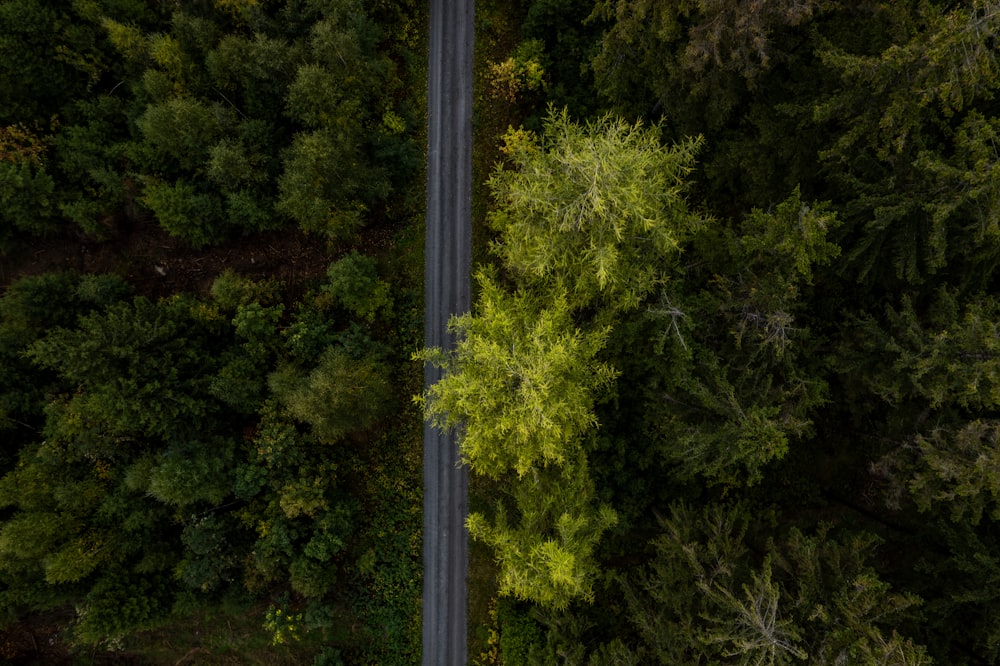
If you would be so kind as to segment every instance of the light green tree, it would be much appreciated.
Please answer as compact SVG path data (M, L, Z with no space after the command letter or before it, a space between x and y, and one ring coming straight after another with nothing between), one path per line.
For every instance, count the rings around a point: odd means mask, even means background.
M481 290L475 314L458 317L451 324L460 341L455 351L427 350L420 358L445 368L445 376L429 389L423 401L428 419L444 429L461 428L461 453L473 471L496 479L512 471L522 478L533 469L574 459L580 438L597 425L593 403L614 378L614 369L595 359L605 340L607 330L584 332L574 327L566 297L548 302L530 293L509 294L487 272L477 275Z
M633 125L608 117L583 127L552 110L539 137L522 131L509 131L504 149L510 165L498 168L490 182L497 205L489 220L498 233L493 248L514 284L503 284L495 272L483 270L476 275L480 293L474 312L451 322L458 341L455 350L426 350L417 357L444 368L444 376L421 397L426 416L437 426L459 431L460 451L473 472L505 482L511 498L491 516L476 514L469 519L470 533L493 547L500 567L501 592L560 609L574 599L593 600L593 582L599 573L593 550L603 534L618 521L613 509L597 502L587 464L587 451L598 423L595 407L613 385L617 371L601 357L616 317L637 307L665 283L679 256L681 242L704 223L684 202L684 176L692 169L696 139L672 148L661 145L657 129Z
M471 513L468 522L469 534L493 548L499 569L498 582L501 594L532 601L548 608L564 609L574 600L594 601L594 585L600 570L593 552L604 533L618 523L617 515L609 506L595 503L594 489L587 470L585 457L580 453L576 459L558 467L534 468L513 487L513 499L517 511L508 511L501 503L491 518L482 513Z
M692 139L671 147L663 146L657 129L633 125L609 116L583 127L571 121L567 112L550 110L539 138L525 132L508 132L504 149L512 166L498 168L489 181L498 208L490 214L490 222L500 235L492 249L521 284L564 291L572 309L598 304L611 310L633 309L661 283L679 256L681 243L703 224L702 218L690 211L684 198L685 178L692 170L699 141Z

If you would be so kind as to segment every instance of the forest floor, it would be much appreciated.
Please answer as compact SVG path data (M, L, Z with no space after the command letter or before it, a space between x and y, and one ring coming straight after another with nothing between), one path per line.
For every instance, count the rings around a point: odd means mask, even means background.
M152 220L140 220L122 226L118 233L106 240L62 238L34 241L30 247L16 248L6 256L0 256L0 289L21 277L57 271L71 271L82 274L117 273L134 285L138 293L151 297L163 297L182 292L206 296L216 277L228 269L251 279L277 279L296 292L296 286L324 276L330 263L350 247L363 247L367 253L380 254L392 245L394 230L387 225L364 228L360 243L327 243L323 239L309 236L294 227L233 239L213 247L197 250L167 233Z

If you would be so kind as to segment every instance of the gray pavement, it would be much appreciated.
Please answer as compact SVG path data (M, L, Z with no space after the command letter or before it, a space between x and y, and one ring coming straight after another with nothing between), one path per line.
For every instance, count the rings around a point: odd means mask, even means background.
M429 36L427 209L425 256L425 346L451 348L455 341L446 328L450 317L470 310L471 227L472 70L473 66L474 4L472 0L431 0ZM424 560L422 648L424 666L454 666L467 664L466 582L468 561L468 537L466 527L468 484L467 468L460 466L456 438L442 433L424 423ZM439 368L425 368L425 387L440 379Z

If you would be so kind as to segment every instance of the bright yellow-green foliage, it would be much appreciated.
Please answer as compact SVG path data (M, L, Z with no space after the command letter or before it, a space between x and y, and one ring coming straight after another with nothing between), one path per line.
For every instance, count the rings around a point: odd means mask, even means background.
M509 131L505 150L515 167L498 169L489 181L499 208L489 218L501 235L493 250L520 279L565 290L573 308L596 301L615 310L633 308L658 285L679 254L679 245L703 220L689 211L683 197L684 179L692 169L700 140L692 139L671 147L662 146L657 129L633 125L609 116L586 126L576 125L565 112L548 114L542 136L533 142L522 132Z
M497 205L489 220L499 233L493 247L515 284L505 285L489 270L477 274L480 293L475 313L456 318L451 325L459 341L453 351L426 350L418 357L446 369L443 378L422 397L426 415L438 427L460 430L460 450L473 472L509 481L515 513L501 503L493 515L473 514L469 519L470 535L492 546L498 563L500 592L559 610L575 599L593 601L593 585L599 570L592 552L603 534L619 520L611 507L597 503L587 464L587 451L598 424L594 405L608 390L619 372L600 357L617 316L636 308L666 282L668 272L675 270L681 244L703 221L689 211L683 197L684 177L692 168L697 139L669 149L661 144L658 131L607 117L585 127L572 122L567 113L550 112L539 138L527 132L510 130L504 151L513 166L497 169L490 182Z
M545 302L528 293L508 294L487 273L479 273L478 280L482 290L475 314L456 318L451 325L461 338L453 357L434 349L423 353L422 359L450 368L445 377L429 389L425 402L428 417L436 424L447 429L462 425L461 452L474 472L496 478L512 470L522 477L533 468L565 462L577 439L597 424L593 409L595 397L613 381L614 370L594 358L603 345L608 330L585 332L574 328L565 296Z
M300 634L303 618L303 614L293 614L286 609L272 607L267 611L263 628L270 633L273 633L273 644L278 645L301 640Z
M608 505L594 506L594 491L583 454L560 468L536 469L517 483L513 491L520 514L518 522L510 521L502 506L492 521L477 513L471 514L468 521L469 534L493 547L499 567L498 581L500 594L535 602L547 608L564 609L577 598L591 603L594 599L593 585L599 569L592 553L602 535L619 521L616 514Z
M547 88L547 78L545 69L541 61L544 45L540 40L531 39L519 45L511 56L500 62L490 63L490 85L493 97L502 98L512 103L516 101L519 94L524 91L537 92Z

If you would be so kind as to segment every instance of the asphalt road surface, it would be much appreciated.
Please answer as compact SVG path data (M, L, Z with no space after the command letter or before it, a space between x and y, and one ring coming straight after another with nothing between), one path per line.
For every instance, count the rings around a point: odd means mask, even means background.
M455 341L446 328L450 317L470 310L472 92L474 0L431 0L429 33L427 206L425 260L425 344L429 347L451 348ZM466 578L468 565L468 537L466 527L468 484L467 469L460 465L456 439L424 424L424 564L422 634L422 665L427 666L454 666L467 664ZM429 366L425 371L425 387L440 379L440 370Z

